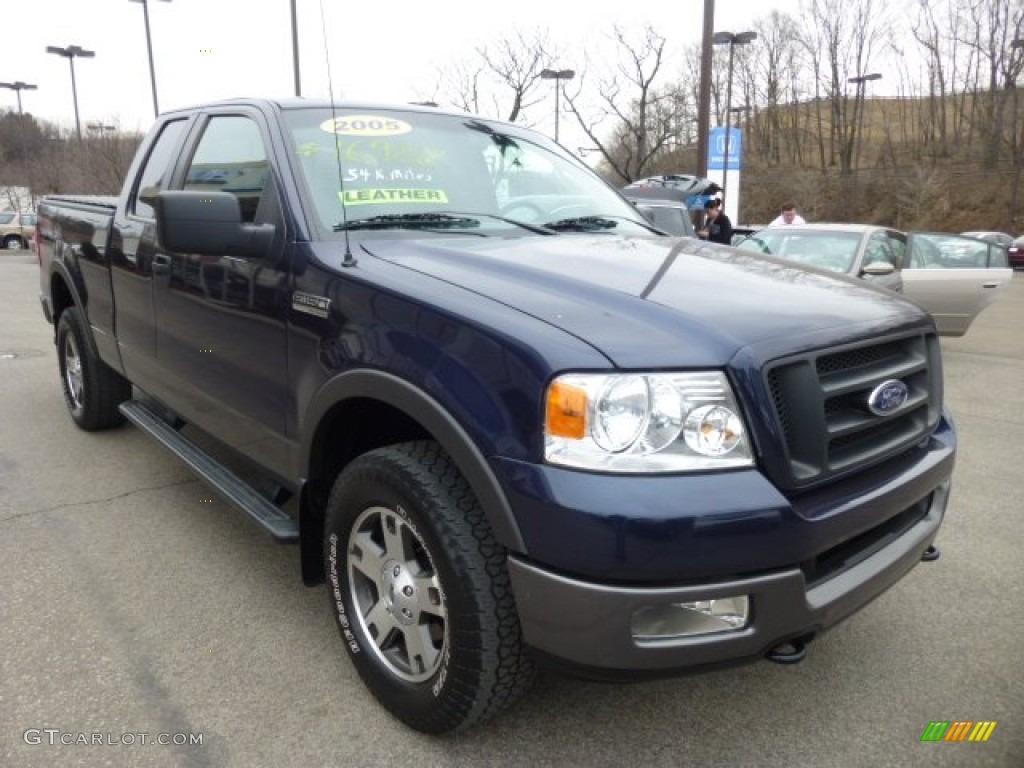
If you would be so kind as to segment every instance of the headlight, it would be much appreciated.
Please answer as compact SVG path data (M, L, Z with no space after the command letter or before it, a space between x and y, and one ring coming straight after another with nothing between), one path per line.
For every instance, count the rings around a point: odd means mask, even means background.
M684 373L568 374L554 378L547 391L545 423L545 459L552 463L582 468L620 472L666 472L751 466L753 462L744 424L727 379L721 372Z

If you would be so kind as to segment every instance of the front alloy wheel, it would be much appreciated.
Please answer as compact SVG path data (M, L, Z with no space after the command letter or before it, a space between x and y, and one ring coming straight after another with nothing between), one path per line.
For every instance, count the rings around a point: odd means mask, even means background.
M533 666L524 647L506 563L507 552L495 539L488 520L466 480L437 442L419 441L378 448L352 460L336 479L325 511L324 564L330 602L349 657L366 686L389 712L411 727L426 733L438 734L469 728L508 707L527 689L533 677Z
M399 678L412 682L421 682L433 676L440 669L447 638L447 613L439 579L423 541L413 528L405 522L401 513L384 507L374 506L364 511L353 526L349 541L348 572L352 601L357 608L356 619L366 636L373 639L372 650L389 670Z

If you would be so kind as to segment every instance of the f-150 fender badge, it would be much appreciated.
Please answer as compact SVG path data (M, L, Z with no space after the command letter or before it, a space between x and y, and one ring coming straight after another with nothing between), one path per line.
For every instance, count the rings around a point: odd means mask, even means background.
M327 297L314 295L296 291L293 293L292 304L293 310L304 313L323 318L327 318L329 315L331 300Z
M896 379L891 379L883 382L873 389L867 400L868 409L876 415L885 416L899 409L909 399L909 389L905 383Z

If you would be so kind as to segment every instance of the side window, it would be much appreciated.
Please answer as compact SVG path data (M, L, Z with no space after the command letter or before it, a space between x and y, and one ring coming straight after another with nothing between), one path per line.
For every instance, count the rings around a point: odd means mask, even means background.
M886 235L882 233L877 233L871 236L867 246L864 261L865 265L878 262L886 262L891 263L894 267L897 266L897 262L888 245Z
M140 199L152 195L165 187L170 168L173 164L174 153L186 124L186 120L176 120L165 125L150 151L141 172L138 184L130 208L131 212L140 217L147 218L154 218L155 214L152 206Z
M887 234L888 243L894 258L894 265L898 269L908 266L906 262L907 250L907 244L906 239L903 235L890 231Z
M1004 246L990 245L988 258L987 262L987 266L991 268L1006 268L1009 266L1007 248Z
M269 167L266 149L258 126L251 118L240 116L213 116L207 124L187 171L184 188L194 190L218 190L232 193L238 197L244 222L251 222L255 220L262 193L267 183Z

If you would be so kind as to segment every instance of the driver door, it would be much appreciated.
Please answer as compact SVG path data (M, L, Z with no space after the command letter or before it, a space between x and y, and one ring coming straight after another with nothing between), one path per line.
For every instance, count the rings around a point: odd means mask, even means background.
M252 258L228 254L216 256L158 250L154 259L156 359L167 383L161 398L188 421L194 421L215 437L267 467L283 469L287 466L287 445L284 438L287 391L286 321L290 298L290 278L287 261L285 218L266 126L259 112L242 110L205 115L176 186L187 190L216 190L230 192L238 197L244 221L275 226L275 235L267 254Z

